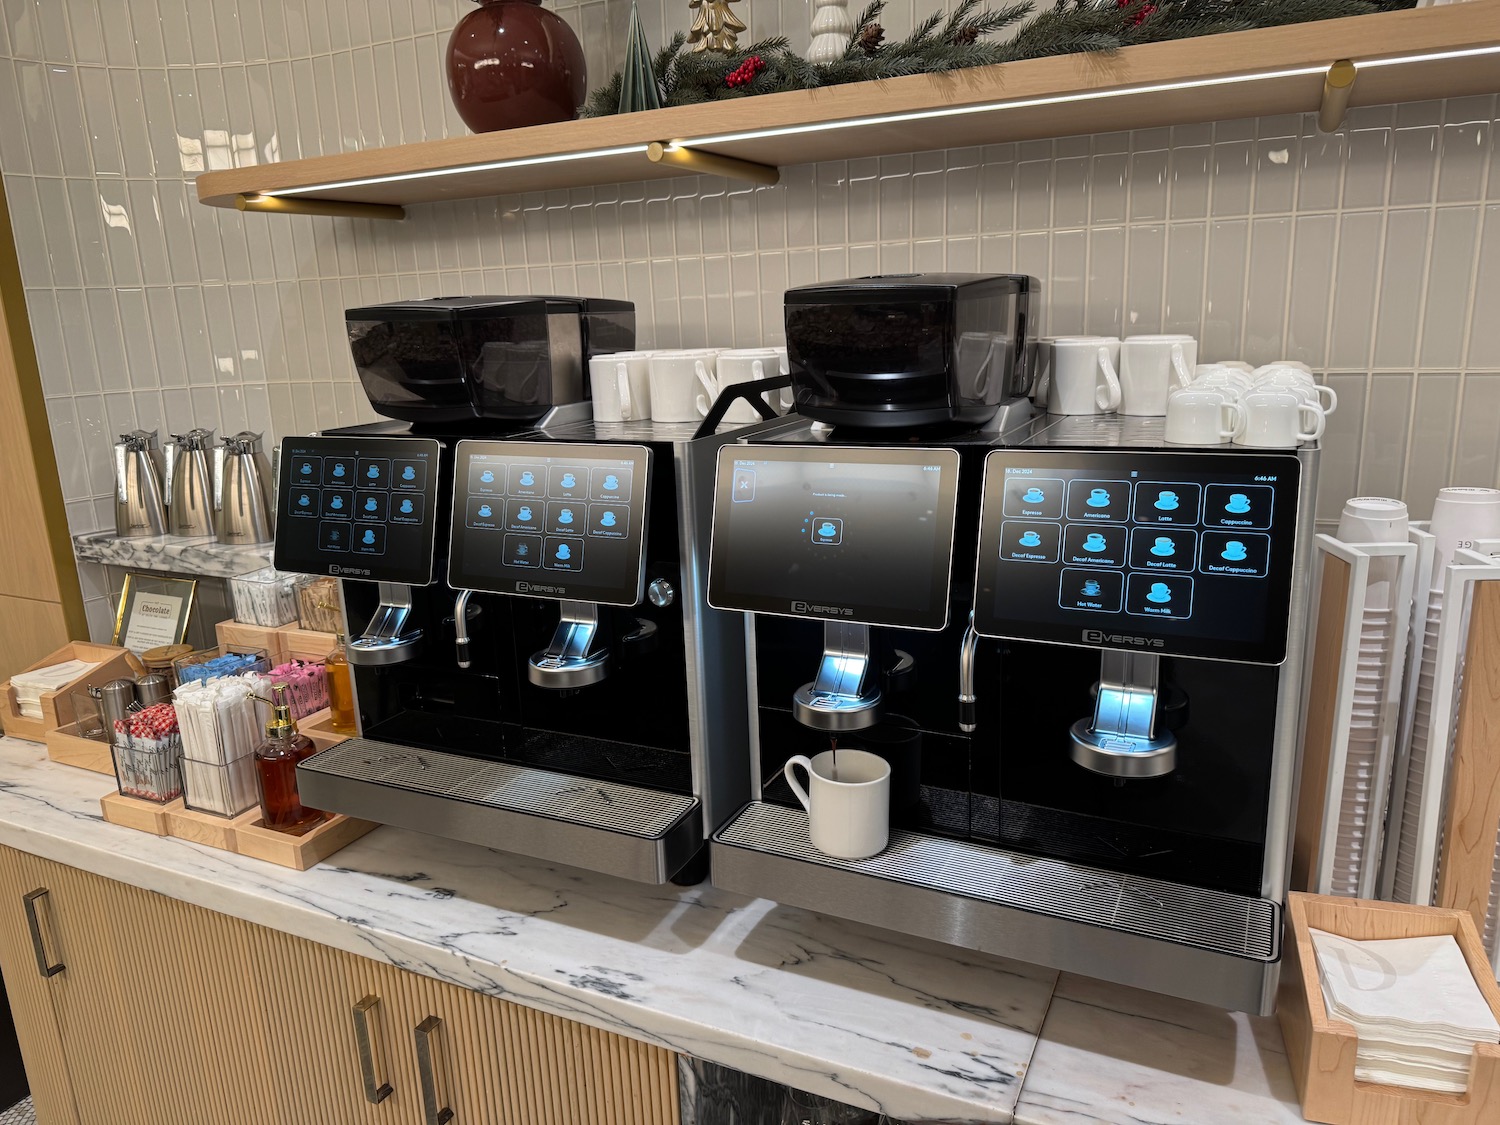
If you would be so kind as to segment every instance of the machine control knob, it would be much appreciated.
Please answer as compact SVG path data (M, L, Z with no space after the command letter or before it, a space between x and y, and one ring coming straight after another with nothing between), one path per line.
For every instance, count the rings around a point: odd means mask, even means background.
M674 603L676 591L672 584L665 578L656 578L647 586L647 597L651 604L658 608L664 608Z

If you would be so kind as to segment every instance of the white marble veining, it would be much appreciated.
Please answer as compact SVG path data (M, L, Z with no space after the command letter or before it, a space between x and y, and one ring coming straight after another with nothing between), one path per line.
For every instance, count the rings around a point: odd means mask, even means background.
M133 569L222 578L237 577L271 565L271 546L267 545L261 547L219 544L213 537L189 538L171 536L120 538L112 532L99 532L74 536L75 553L80 560Z
M378 829L309 872L299 873L174 839L158 838L105 823L97 810L107 779L48 762L40 745L0 739L0 843L423 974L663 1046L909 1121L1006 1122L1011 1118L1057 974L709 888L650 887L387 827Z
M1061 974L1015 1113L1017 1125L1151 1125L1168 1122L1183 1125L1270 1125L1303 1122L1276 1019L1226 1011L1071 974Z

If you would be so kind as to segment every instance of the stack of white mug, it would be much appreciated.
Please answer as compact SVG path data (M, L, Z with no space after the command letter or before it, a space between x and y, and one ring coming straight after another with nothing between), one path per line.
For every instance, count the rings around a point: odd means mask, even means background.
M598 355L589 360L594 421L604 423L647 421L666 423L696 423L706 416L721 391L732 385L759 380L788 372L786 348L730 349L706 348L623 352ZM760 416L748 402L738 401L726 413L724 422L741 425L760 421ZM771 404L790 405L790 393L770 392Z
M1260 448L1289 448L1321 437L1338 400L1331 388L1316 383L1307 365L1285 359L1259 368L1237 361L1198 365L1196 339L1186 335L1141 335L1124 338L1097 336L1061 336L1042 339L1039 361L1043 372L1036 398L1054 415L1084 415L1113 413L1136 417L1165 417L1166 441L1197 446L1231 443Z

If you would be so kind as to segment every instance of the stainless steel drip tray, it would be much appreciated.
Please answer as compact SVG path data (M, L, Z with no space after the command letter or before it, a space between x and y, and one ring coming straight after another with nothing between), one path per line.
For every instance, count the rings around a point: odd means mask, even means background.
M694 797L557 772L355 737L308 758L298 766L298 789L308 806L650 883L666 883L702 846L700 804Z
M842 860L824 855L810 844L804 810L753 801L712 838L714 886L952 944L1238 1010L1267 1014L1272 1008L1280 958L1281 908L1271 901L1113 872L978 844L897 830L884 853L866 860Z

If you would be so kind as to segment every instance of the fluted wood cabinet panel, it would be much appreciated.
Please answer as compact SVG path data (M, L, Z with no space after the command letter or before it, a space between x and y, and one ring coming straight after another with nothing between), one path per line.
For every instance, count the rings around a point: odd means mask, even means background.
M678 1125L675 1055L669 1051L379 963L6 848L0 848L0 964L10 991L42 1125L427 1125L416 1039L418 1026L435 1016L429 1037L437 1108L452 1109L454 1125ZM21 897L39 886L49 889L40 909L48 955L66 969L49 978L37 972ZM376 1104L366 1098L354 1018L354 1005L367 998L374 1084L389 1084L392 1092Z
M8 848L0 848L0 962L39 1125L79 1125L67 1062L55 1012L50 979L43 976L35 963L22 897L36 888L50 887L46 880L53 873L43 868L43 861ZM45 940L50 941L54 929L46 900L39 907Z

